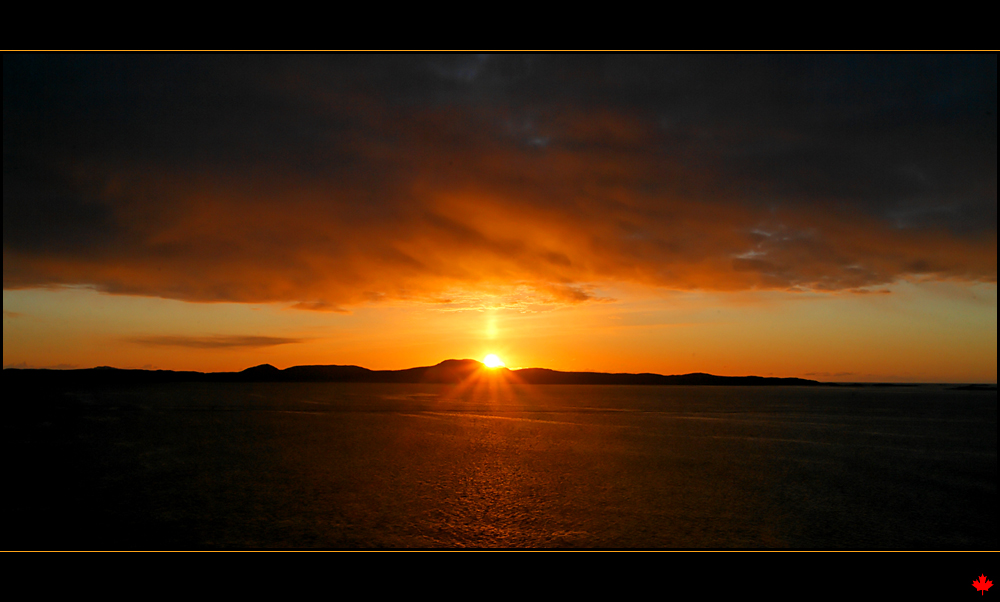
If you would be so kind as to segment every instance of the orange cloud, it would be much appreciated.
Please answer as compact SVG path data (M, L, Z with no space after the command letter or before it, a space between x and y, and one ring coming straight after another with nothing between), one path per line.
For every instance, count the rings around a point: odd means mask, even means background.
M251 133L227 128L221 119L204 125L226 145L185 124L190 141L172 137L169 153L140 146L135 157L69 156L49 179L10 178L10 201L5 154L4 281L5 288L84 284L106 291L197 301L286 302L298 309L344 312L352 305L381 300L440 301L508 296L511 303L568 304L604 299L601 287L626 282L673 289L857 291L911 277L996 282L995 139L992 186L923 184L924 171L896 166L924 160L910 130L887 133L875 152L867 142L832 129L810 129L808 120L787 120L775 107L752 118L728 116L719 97L679 107L665 91L672 118L653 101L623 102L598 78L579 85L596 99L578 102L562 91L550 102L481 102L470 92L446 96L456 86L488 85L489 59L455 71L438 65L421 76L443 78L441 96L386 92L372 71L338 70L340 85L321 92L292 77L262 77L252 91L274 101L253 109L263 125ZM920 196L923 215L946 210L956 196L970 199L959 223L918 219L909 198ZM974 213L992 194L993 223L977 228ZM988 160L972 177L975 182L989 181ZM949 174L950 165L938 162L924 169ZM534 100L537 90L518 92Z

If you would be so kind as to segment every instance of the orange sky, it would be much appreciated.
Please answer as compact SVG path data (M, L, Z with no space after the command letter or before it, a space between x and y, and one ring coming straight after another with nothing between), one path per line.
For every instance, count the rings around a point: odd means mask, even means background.
M511 366L629 372L751 374L842 380L996 382L996 55L855 56L591 55L284 55L184 56L4 55L4 366L113 366L235 371L256 364L354 364L372 368L404 368L496 352Z
M417 302L368 304L346 313L307 312L277 304L195 303L101 293L86 289L4 291L4 365L87 367L95 365L213 371L239 370L252 365L354 364L376 369L394 369L433 364L450 357L482 359L487 353L496 353L511 367L547 366L554 369L675 374L701 372L729 375L796 376L828 381L995 382L996 373L996 286L991 284L901 283L888 294L821 293L719 294L623 291L615 302L491 309L485 308L445 309L439 304Z

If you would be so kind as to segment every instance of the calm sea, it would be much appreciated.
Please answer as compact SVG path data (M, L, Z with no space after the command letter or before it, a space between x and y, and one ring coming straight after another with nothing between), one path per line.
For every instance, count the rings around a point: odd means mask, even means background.
M241 549L246 548L616 548L997 549L997 392L947 390L943 386L831 388L336 384L265 384L181 384L82 391L66 396L51 394L7 429L14 459L9 506L24 519L7 548Z

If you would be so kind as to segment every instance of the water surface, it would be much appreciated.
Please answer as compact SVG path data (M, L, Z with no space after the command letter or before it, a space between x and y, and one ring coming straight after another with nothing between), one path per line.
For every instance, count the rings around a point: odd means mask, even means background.
M14 547L95 548L677 548L993 549L997 547L997 392L949 391L943 387L865 388L347 384L329 383L211 383L76 391L29 415L13 437L20 454L14 474L15 508L26 521Z

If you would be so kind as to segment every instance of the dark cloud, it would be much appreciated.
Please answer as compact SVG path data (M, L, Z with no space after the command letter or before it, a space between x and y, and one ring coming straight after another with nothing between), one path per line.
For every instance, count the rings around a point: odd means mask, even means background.
M136 337L127 340L132 343L149 346L172 346L205 349L234 348L256 348L298 343L303 341L299 339L264 336L221 336L196 337L178 336L158 336Z
M556 302L586 302L602 282L627 281L671 288L861 290L909 277L996 280L996 55L276 55L4 55L4 287L86 283L106 291L201 301L286 301L301 309L336 311L376 299L440 300L456 289L494 291L499 287L525 287Z

